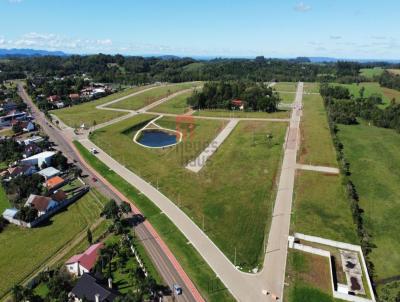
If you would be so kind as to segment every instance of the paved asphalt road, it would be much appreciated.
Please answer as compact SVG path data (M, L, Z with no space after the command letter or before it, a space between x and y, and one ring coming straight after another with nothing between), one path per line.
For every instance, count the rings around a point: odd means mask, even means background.
M88 175L84 179L87 184L95 188L104 195L121 203L121 198L111 189L105 184L100 176L95 174L82 160L65 138L61 132L53 126L49 125L43 113L39 111L25 91L20 83L18 86L18 93L28 105L35 120L48 135L50 139L55 143L58 150L62 151L64 155L68 157L70 161L75 161L78 166L82 169L84 175ZM171 288L173 284L178 284L182 286L183 290L183 294L177 297L176 296L176 301L200 301L194 297L188 288L168 256L166 255L165 251L160 245L158 238L154 238L153 234L146 225L147 224L140 224L134 229L139 240L141 240L145 248L153 262L159 271L164 280ZM98 181L93 181L94 176Z

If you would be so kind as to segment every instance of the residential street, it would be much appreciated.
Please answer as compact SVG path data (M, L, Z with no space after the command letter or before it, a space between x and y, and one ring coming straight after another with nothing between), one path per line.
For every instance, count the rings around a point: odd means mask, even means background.
M182 286L183 290L183 294L177 297L176 301L204 301L190 280L184 280L186 275L183 271L181 267L177 265L176 259L171 260L172 253L166 249L166 245L162 245L162 241L148 222L137 225L135 230L137 237L143 244L146 250L165 281L171 288L173 284L178 284ZM31 109L32 113L36 121L49 136L50 138L57 146L56 148L63 152L71 161L76 161L76 164L83 170L83 175L88 175L84 179L86 183L95 188L104 195L109 198L113 198L118 202L129 199L123 197L123 195L113 188L93 169L84 162L71 143L73 141L67 140L70 136L50 125L48 123L43 113L39 111L25 91L20 83L18 89L19 94ZM94 183L93 178L99 179Z

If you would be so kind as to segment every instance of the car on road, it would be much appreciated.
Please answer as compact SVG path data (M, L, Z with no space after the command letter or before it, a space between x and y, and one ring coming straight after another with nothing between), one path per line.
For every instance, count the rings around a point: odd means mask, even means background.
M95 148L91 148L90 151L93 155L94 153L94 155L99 153Z
M97 178L93 177L92 176L92 181L95 182L99 181L98 180Z
M181 295L182 293L182 287L177 284L175 284L173 285L174 293L177 295Z

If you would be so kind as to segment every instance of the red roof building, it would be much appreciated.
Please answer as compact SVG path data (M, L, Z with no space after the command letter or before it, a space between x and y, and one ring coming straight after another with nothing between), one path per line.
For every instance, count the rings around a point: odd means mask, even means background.
M47 99L48 101L54 103L52 102L56 102L60 101L60 97L57 95L51 95L53 96L49 96Z
M65 263L68 271L72 274L80 276L84 273L90 272L96 263L97 259L100 254L100 250L104 247L104 243L96 243L98 244L91 245L84 253L75 255L73 256Z

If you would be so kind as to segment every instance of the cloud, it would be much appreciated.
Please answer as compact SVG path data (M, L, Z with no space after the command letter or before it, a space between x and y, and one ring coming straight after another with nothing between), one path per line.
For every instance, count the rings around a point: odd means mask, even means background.
M24 0L6 0L9 2L7 3L14 4L18 4L22 2Z
M338 40L342 39L342 36L336 35L331 35L330 38L332 40Z
M300 2L294 6L294 10L297 12L302 12L302 13L310 11L312 8L311 6L307 5L303 2Z

